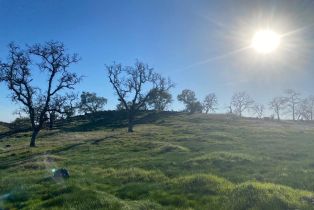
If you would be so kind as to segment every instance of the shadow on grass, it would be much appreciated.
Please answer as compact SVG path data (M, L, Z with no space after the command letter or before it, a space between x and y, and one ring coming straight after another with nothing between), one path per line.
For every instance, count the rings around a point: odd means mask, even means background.
M55 129L66 132L86 132L99 130L104 129L112 129L123 128L127 127L127 119L128 113L125 111L104 111L91 114L76 116L68 120L60 120L55 122ZM164 112L148 111L137 111L136 117L134 121L134 125L139 124L147 124L160 123L162 122L157 120L161 119L165 119L172 116L183 114L179 112L162 111ZM23 128L21 129L12 129L9 131L0 133L0 140L2 139L9 138L19 133L28 132L32 130L29 128ZM45 134L41 134L43 137L50 136L54 130L54 129L50 132ZM43 129L49 129L45 128Z
M99 112L99 113L73 117L73 118L65 122L60 122L62 121L56 123L56 128L64 132L85 132L104 129L109 129L122 128L127 126L127 112L123 111L107 111L103 112ZM67 145L63 147L50 150L34 154L32 154L28 151L22 154L17 155L13 154L0 158L0 169L6 169L17 165L26 163L30 161L39 156L45 155L54 154L67 151L79 146L86 144L96 145L103 141L114 138L116 134L102 138L89 140L73 144ZM137 113L137 117L135 120L135 124L146 124L161 123L165 120L160 121L160 118L165 119L170 116L181 114L176 112L165 112L145 111L141 111ZM52 131L47 133L43 133L41 137L51 136L49 135L57 133ZM16 131L9 134L0 134L6 137L19 133Z
M66 123L62 125L58 125L59 129L66 132L85 132L98 130L107 128L110 129L121 128L126 126L127 124L127 113L123 111L117 112L119 111L105 111L103 112L99 112L97 113L78 116L72 118Z
M92 114L89 114L81 116L77 116L73 118L65 124L58 126L60 130L67 132L85 132L98 130L105 129L112 129L123 128L127 127L127 119L128 113L125 111L103 111L105 112L100 112ZM173 115L177 115L181 113L175 112L166 112L144 111L138 111L134 121L135 127L137 123L138 124L158 123L159 118L165 118Z
M18 129L16 130L11 130L6 132L0 133L0 140L2 139L9 138L19 133L28 132L32 130L30 129Z
M118 134L108 136L103 138L88 140L78 143L66 145L63 147L41 152L34 154L30 154L30 151L23 152L13 156L8 156L0 158L0 169L7 169L18 165L22 165L28 163L32 161L38 157L46 155L52 155L57 154L68 151L74 148L84 145L89 144L94 145L98 145L100 142L116 138L115 135L119 134L117 133Z

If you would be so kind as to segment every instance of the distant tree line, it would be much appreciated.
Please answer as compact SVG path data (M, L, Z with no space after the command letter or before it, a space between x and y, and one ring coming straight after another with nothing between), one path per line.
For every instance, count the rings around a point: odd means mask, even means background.
M314 104L314 96L312 95L304 98L296 90L288 89L284 91L282 96L275 97L269 102L268 107L272 113L270 118L280 120L283 116L287 119L296 120L313 120ZM257 118L261 119L265 116L265 112L267 108L264 104L256 103L253 99L249 94L243 91L234 93L231 99L230 103L227 107L227 113L236 115L242 118L245 113ZM213 93L206 95L203 101L198 101L195 95L195 92L191 90L185 89L177 97L178 101L182 102L185 106L185 109L183 111L191 113L202 113L215 112L217 109L218 103L216 95Z
M68 54L62 42L49 41L43 44L36 44L22 48L13 43L8 45L8 59L0 62L0 81L6 85L11 94L11 100L22 106L16 111L22 115L26 114L33 132L30 142L31 147L35 146L36 136L47 123L49 128L53 128L55 120L68 119L77 114L92 114L103 110L108 101L106 98L98 96L94 93L85 91L79 95L73 91L77 85L83 78L70 70L70 67L80 61L78 54ZM116 63L105 66L106 76L118 99L117 110L127 112L128 118L128 132L133 132L134 121L139 111L146 110L165 111L173 101L173 97L170 91L175 86L171 79L164 77L147 64L137 60L131 67ZM238 92L234 93L227 108L227 113L242 117L246 114L262 119L267 107L272 111L271 118L282 119L285 115L290 115L292 120L313 120L314 102L314 96L302 97L301 94L289 88L280 96L274 97L267 106L254 101L252 97L246 92ZM198 100L194 91L185 88L181 93L177 95L177 100L185 105L183 112L194 113L212 113L218 110L218 100L215 93L208 93L203 100ZM40 81L34 82L36 70L46 75L46 85L36 86Z

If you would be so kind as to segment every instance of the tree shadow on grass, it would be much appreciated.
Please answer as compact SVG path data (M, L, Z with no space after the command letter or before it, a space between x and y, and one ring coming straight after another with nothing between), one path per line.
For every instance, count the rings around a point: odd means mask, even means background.
M105 112L100 112L92 114L83 115L81 116L77 116L73 118L65 124L64 125L60 125L59 129L66 132L85 132L98 130L105 129L111 129L122 128L126 126L127 124L127 113L123 111L103 111Z
M57 125L57 129L64 132L85 132L104 129L108 129L122 128L127 126L127 112L123 111L108 111L104 112L101 112L94 114L82 116L77 116L65 123L60 124L60 121ZM107 140L111 138L115 138L115 135L112 135L102 138L88 140L74 144L66 145L63 147L34 154L27 153L23 153L13 154L0 158L0 169L5 169L29 162L30 161L39 156L45 155L54 154L67 151L79 146L89 143L93 145L96 145L103 141ZM137 117L135 120L135 124L147 124L160 123L160 118L164 119L165 117L173 115L177 115L180 113L174 112L163 112L145 111L141 111L137 113ZM44 133L42 137L53 134L48 132ZM12 134L10 135L15 135L16 133ZM56 132L53 132L54 135Z
M141 113L140 113L138 118L135 120L135 124L162 124L168 116L169 117L177 115L179 115L182 114L178 112L164 111L159 111L161 112L155 111L146 111Z
M128 112L124 111L103 111L105 112L100 112L92 114L89 114L81 116L77 116L73 118L67 123L63 125L60 125L59 129L66 132L85 132L98 130L105 129L112 129L123 128L127 127ZM167 112L145 111L138 111L134 121L135 127L137 123L138 124L147 124L158 123L159 118L164 118L168 116L178 114L177 112Z
M0 140L4 139L9 138L19 133L28 132L32 130L30 129L17 129L15 130L11 130L6 132L0 133Z
M115 135L105 136L107 137L82 141L82 142L71 144L66 145L63 147L58 148L41 152L32 155L30 151L26 151L17 155L12 156L12 155L0 158L0 169L7 169L16 166L25 164L30 162L34 160L38 157L46 155L53 155L65 152L80 146L88 144L94 145L98 145L100 142L117 138L114 136L119 134L117 132Z

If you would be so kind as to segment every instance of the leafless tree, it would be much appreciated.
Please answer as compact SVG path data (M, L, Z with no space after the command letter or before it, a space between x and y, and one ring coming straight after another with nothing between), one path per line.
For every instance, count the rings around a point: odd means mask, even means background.
M285 94L286 96L284 97L286 106L287 107L289 112L292 114L292 119L295 120L296 118L296 109L297 105L301 102L300 96L301 94L291 89L287 89L285 92Z
M75 115L77 110L78 109L77 104L78 95L76 94L67 94L67 98L66 102L63 106L63 110L61 114L62 119L69 119Z
M49 120L49 128L52 129L54 125L54 122L58 119L62 119L67 118L67 119L73 116L75 113L76 106L73 105L74 101L77 100L77 94L71 93L70 94L60 95L55 95L51 100L49 107L47 111Z
M254 100L245 92L236 92L232 97L231 104L235 113L242 117L244 111L247 111L252 108L253 103L254 105Z
M11 93L11 97L13 101L21 104L24 110L29 116L32 127L32 135L30 143L31 148L35 146L36 137L42 128L47 116L47 112L51 104L52 98L67 89L72 89L82 79L76 73L72 73L68 70L72 63L77 63L79 59L77 54L70 55L65 52L66 50L63 44L59 42L51 41L44 44L36 44L32 46L27 46L25 50L22 49L13 43L9 44L9 54L7 62L0 62L0 68L3 73L3 79ZM46 73L48 75L47 80L47 88L44 90L38 87L33 84L34 77L32 76L36 68L42 73Z
M0 68L0 83L3 82L4 78L4 73L2 68ZM0 62L0 64L1 64L1 63Z
M282 97L274 97L270 103L269 104L269 108L276 114L277 118L277 120L280 120L280 115L281 111L285 108L285 99Z
M262 104L255 104L253 108L254 111L257 116L257 118L262 119L264 114L265 108L266 107Z
M314 106L314 96L312 95L308 97L307 100L308 107L310 116L310 120L313 120Z
M126 110L124 105L123 102L122 103L120 99L118 99L119 103L116 105L116 109L117 111L121 111ZM128 106L131 106L131 102L129 101L127 102Z
M226 106L225 107L226 111L227 109L226 113L229 114L233 114L234 111L233 110L232 102L230 102L230 104Z
M303 99L297 104L295 113L296 115L296 119L309 120L313 120L314 101L314 96L310 96L307 98Z
M197 112L201 113L203 109L202 105L197 99L194 91L188 89L184 89L177 97L178 101L179 101L185 104L186 108L185 109L186 112L194 113Z
M203 102L202 107L203 105L203 109L207 115L209 111L213 112L217 109L218 101L215 93L211 93L207 95L206 96Z
M306 99L301 99L299 103L296 105L295 110L295 119L298 120L309 120L310 118L309 109L308 104Z
M50 104L47 111L47 118L49 121L49 128L52 129L54 125L54 123L58 117L59 114L61 114L63 107L63 105L67 99L66 98L65 96L64 96L57 95L52 98L51 99Z
M106 68L108 75L109 80L119 98L120 103L122 103L125 109L128 113L128 132L133 132L133 128L134 120L137 111L141 109L145 104L147 100L151 93L151 90L156 88L157 89L161 88L162 82L165 79L159 74L154 72L153 68L137 60L134 66L124 66L115 63L111 65L107 65ZM170 84L165 84L167 89Z

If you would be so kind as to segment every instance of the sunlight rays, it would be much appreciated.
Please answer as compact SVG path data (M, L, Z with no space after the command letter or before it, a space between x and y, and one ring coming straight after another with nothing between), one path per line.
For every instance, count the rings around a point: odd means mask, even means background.
M219 60L224 58L230 56L240 53L251 48L251 46L248 46L238 49L230 51L220 55L211 57L207 59L196 62L183 68L180 69L183 70L184 70L192 68L196 66L203 65L211 62L212 61Z
M233 41L238 40L238 42L247 43L241 46L244 46L234 49L236 50L231 50L216 56L210 57L207 59L201 60L186 66L180 69L180 71L191 69L195 67L204 65L210 63L210 62L229 58L229 57L234 56L253 49L257 52L262 54L267 54L275 50L280 47L280 52L276 52L277 55L271 57L270 60L275 60L277 56L279 66L283 63L287 56L303 51L304 53L304 49L297 49L300 44L292 43L297 41L286 40L285 38L293 36L297 34L313 28L314 24L295 29L282 33L277 33L271 30L270 24L265 24L268 26L264 29L256 30L261 27L256 26L255 33L251 33L254 37L250 39L248 34L254 30L253 28L249 29L250 28L242 29L239 27L229 26L220 21L215 21L215 20L205 16L202 17L210 24L214 25L220 29L220 34L224 34L226 41L226 42L230 42L230 39L233 39ZM253 62L261 57L264 61L264 56L260 56L256 55L254 59L249 61ZM226 34L230 34L235 35L228 38ZM300 37L297 37L296 40L301 40L304 42ZM242 32L240 31L247 33L246 37ZM229 27L231 31L227 31ZM239 28L237 32L235 28ZM242 21L242 25L248 25L244 24ZM263 34L264 38L260 36ZM224 37L218 37L223 39ZM238 43L234 44L237 45Z

